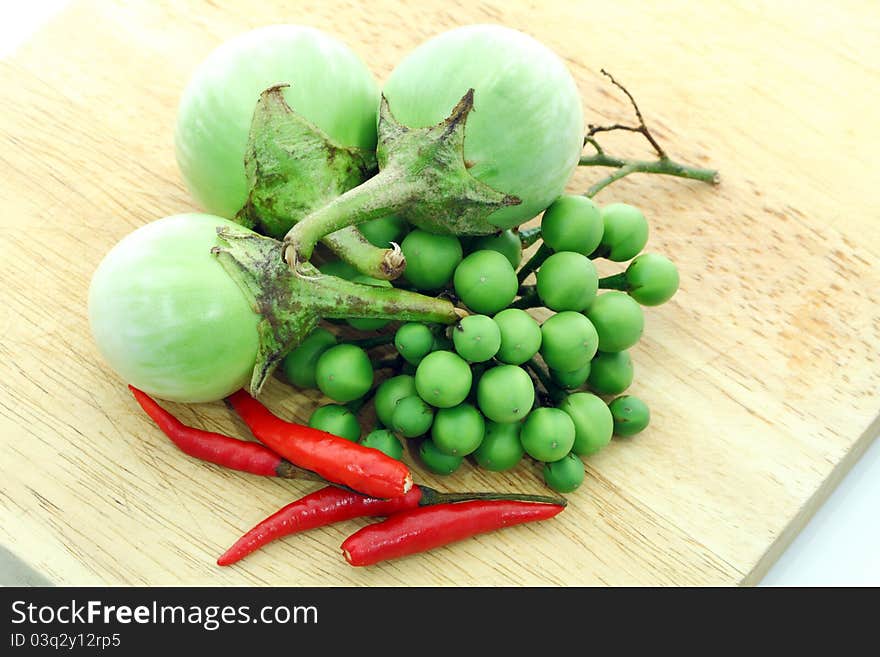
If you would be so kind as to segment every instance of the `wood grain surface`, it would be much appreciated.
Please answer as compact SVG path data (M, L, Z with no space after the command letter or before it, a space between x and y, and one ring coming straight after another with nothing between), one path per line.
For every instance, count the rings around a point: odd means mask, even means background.
M523 585L719 585L755 582L876 433L880 397L880 190L876 170L880 73L880 7L874 2L584 2L324 0L305 2L78 2L0 66L0 275L8 294L0 308L0 428L3 484L0 488L0 543L56 584ZM351 44L382 81L401 57L422 40L451 26L495 21L526 30L564 57L577 80L588 122L630 120L627 103L598 73L604 66L633 91L658 137L675 158L721 169L721 187L650 176L632 177L601 192L600 202L626 201L643 207L652 225L649 249L669 254L682 270L681 291L669 305L647 310L646 338L635 348L635 392L651 404L654 424L638 438L616 441L588 463L586 480L559 519L473 539L432 553L366 569L348 568L337 549L356 522L312 532L274 544L236 567L219 569L213 561L243 530L310 487L223 471L182 456L143 416L118 378L103 364L91 340L86 319L86 293L91 273L104 253L123 235L153 219L194 208L175 165L172 138L176 101L194 66L219 42L246 29L271 22L302 22L328 30ZM424 482L451 489L541 490L539 472L532 466L502 476L467 467L444 481L417 472ZM304 420L320 397L272 381L265 401L280 414ZM188 422L246 435L219 403L174 409ZM636 135L605 140L610 148L630 157L650 155ZM583 190L601 174L595 170L578 172L570 189Z

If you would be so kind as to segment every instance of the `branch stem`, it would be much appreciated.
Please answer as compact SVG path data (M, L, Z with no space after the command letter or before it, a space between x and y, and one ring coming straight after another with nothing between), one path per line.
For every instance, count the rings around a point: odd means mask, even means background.
M397 370L402 365L403 361L402 357L398 356L395 356L372 362L374 370L388 369Z
M609 185L633 173L653 173L697 180L713 184L719 184L719 175L718 170L694 167L673 161L655 138L647 126L639 107L631 93L609 73L604 69L600 70L607 78L628 97L639 123L634 126L618 123L602 126L590 125L583 145L591 144L596 152L592 155L580 157L579 166L600 166L616 168L615 172L591 186L584 195L591 198ZM627 159L609 156L595 138L596 134L614 131L623 131L639 133L647 140L657 155L657 159L652 161Z
M388 345L394 342L394 334L381 334L379 335L365 338L355 339L349 339L345 340L345 343L360 347L365 350L380 346Z
M540 225L530 228L518 230L518 235L523 249L526 249L536 243L542 237Z
M564 391L559 387L553 383L549 375L533 357L526 362L527 367L534 373L549 396L554 403L558 403L566 396Z
M696 180L712 184L719 184L719 175L717 170L704 168L692 167L667 158L662 158L654 161L624 159L610 156L604 153L597 153L592 155L580 157L579 166L592 166L611 167L618 170L591 186L584 195L592 198L610 184L632 173L646 173L666 175Z
M631 288L627 280L625 272L622 272L617 274L599 279L599 289L605 289L626 291Z
M538 296L535 286L527 286L523 291L519 299L510 304L509 308L524 309L539 307L542 305Z
M372 400L378 389L379 385L373 385L365 395L344 405L350 412L356 415L366 406L368 402ZM375 365L373 369L379 369Z
M540 266L553 252L547 245L542 243L541 245L531 258L520 270L518 274L518 280L521 285L528 276Z

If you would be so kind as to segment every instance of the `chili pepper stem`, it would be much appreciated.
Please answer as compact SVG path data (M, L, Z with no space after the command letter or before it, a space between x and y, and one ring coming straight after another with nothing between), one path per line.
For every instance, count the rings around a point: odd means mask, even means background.
M530 502L566 506L568 501L562 497L531 494L484 492L441 492L423 485L418 485L422 492L422 496L419 502L419 506L426 506L455 503L469 501L496 501L500 500Z
M473 88L463 97L444 121L428 128L410 128L402 125L394 118L385 96L381 99L378 125L379 139L377 150L380 172L359 186L344 193L304 218L291 228L285 237L285 258L292 269L296 269L309 260L318 241L324 236L346 227L395 213L404 215L409 222L432 231L456 234L489 234L497 232L497 227L489 223L488 217L498 209L520 203L519 199L493 189L472 176L464 159L464 137L467 118L473 107Z

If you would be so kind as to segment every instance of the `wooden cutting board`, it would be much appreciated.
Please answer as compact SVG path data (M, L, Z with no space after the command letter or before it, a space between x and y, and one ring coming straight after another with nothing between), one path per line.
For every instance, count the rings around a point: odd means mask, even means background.
M0 427L3 481L0 499L0 544L58 584L257 585L731 584L756 582L877 432L880 403L880 186L877 175L880 8L870 1L835 4L642 2L322 1L261 3L81 2L70 7L0 67L0 235L0 271L7 295L0 309ZM670 304L647 310L646 338L635 348L636 382L631 390L652 405L653 425L637 438L617 441L587 464L587 480L558 519L470 540L423 556L367 569L348 568L337 548L357 522L315 531L274 544L235 568L219 569L213 561L243 530L310 487L224 471L183 457L143 416L120 381L101 361L87 331L86 292L91 273L104 253L123 235L153 219L194 208L175 166L172 133L177 99L194 66L220 41L253 26L282 21L309 23L342 37L364 58L381 81L413 46L448 27L475 22L500 22L530 32L565 58L578 82L588 122L630 121L630 107L598 72L605 66L635 94L658 137L675 158L721 169L721 187L651 176L632 177L601 192L600 202L626 201L642 207L653 226L649 249L671 255L682 271L681 291ZM541 490L537 467L499 476L468 467L444 481L417 472L422 481L451 489ZM273 381L265 399L277 412L303 421L320 398ZM172 409L203 427L245 435L222 403ZM645 143L627 134L606 143L624 156L649 156ZM601 172L579 171L570 188L583 191Z

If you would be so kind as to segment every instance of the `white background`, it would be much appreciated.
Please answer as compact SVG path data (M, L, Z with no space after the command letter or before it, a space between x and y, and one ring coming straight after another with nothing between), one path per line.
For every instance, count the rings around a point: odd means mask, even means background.
M844 585L848 586L869 585L880 586L880 441L875 441L865 454L766 576L762 584L775 586ZM26 3L0 2L0 58L7 57L36 30L65 6L67 0L31 0ZM0 585L40 581L31 574L16 568L15 564L4 560L0 550Z

